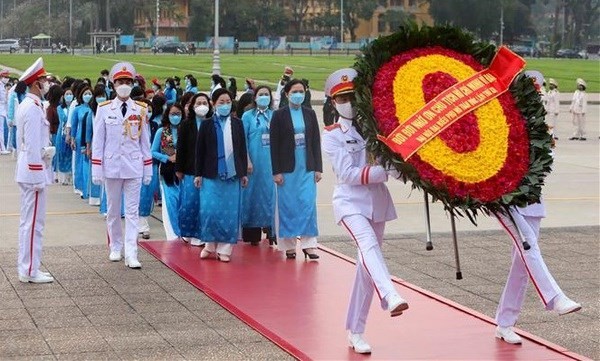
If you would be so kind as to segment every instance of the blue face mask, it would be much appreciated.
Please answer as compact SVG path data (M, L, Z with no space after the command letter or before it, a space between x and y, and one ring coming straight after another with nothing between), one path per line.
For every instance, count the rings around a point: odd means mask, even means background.
M305 98L305 96L304 92L301 93L299 92L295 93L293 93L289 96L289 100L291 104L298 105L302 104Z
M149 120L151 118L153 113L151 112L153 111L148 111L147 116Z
M83 102L87 104L91 100L92 96L91 94L84 94L82 97Z
M266 95L261 95L257 97L256 102L258 106L262 108L266 108L269 104L271 99L270 96Z
M97 97L96 100L97 103L99 104L106 101L106 97Z
M64 96L65 102L70 103L71 103L73 99L73 95L72 94L68 94Z
M231 104L223 104L216 106L216 108L217 114L224 117L229 115L231 111Z
M181 115L169 115L169 120L171 124L177 126L181 121Z

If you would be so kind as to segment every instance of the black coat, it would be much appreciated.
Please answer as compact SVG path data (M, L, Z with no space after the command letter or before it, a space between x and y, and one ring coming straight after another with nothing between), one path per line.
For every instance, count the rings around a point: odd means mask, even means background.
M218 179L218 156L216 130L213 119L204 120L201 124L198 134L196 146L196 176L205 177L211 179ZM240 119L232 115L231 118L231 127L234 159L237 178L240 178L247 175L247 168L248 164L246 143L243 125Z
M284 173L291 173L295 168L295 145L294 130L289 105L274 111L270 125L270 144L273 175ZM308 171L322 172L322 162L320 134L316 113L311 109L302 106L302 110L305 127L306 167Z
M198 131L195 118L192 120L186 119L179 125L178 132L177 152L175 169L177 172L181 172L187 175L195 175L196 142L198 137Z

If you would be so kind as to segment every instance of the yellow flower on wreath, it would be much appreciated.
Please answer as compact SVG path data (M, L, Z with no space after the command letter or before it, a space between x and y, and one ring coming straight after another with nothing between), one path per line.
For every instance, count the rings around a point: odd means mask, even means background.
M505 164L508 152L508 137L509 131L508 124L501 105L498 99L494 99L474 111L480 132L480 144L474 151L463 153L457 153L449 147L438 136L426 144L417 152L421 159L445 174L465 183L476 183L484 181L495 175ZM426 75L442 70L459 81L466 79L477 73L473 68L451 57L440 55L429 55L410 60L399 68L394 79L394 101L396 105L396 117L403 122L426 104L422 88L422 82Z

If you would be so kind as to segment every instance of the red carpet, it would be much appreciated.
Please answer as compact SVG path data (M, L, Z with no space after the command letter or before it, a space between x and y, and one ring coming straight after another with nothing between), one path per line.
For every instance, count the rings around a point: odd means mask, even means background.
M585 358L530 334L519 332L525 338L522 346L514 346L495 339L493 320L483 315L398 279L394 280L401 295L409 302L410 308L401 316L392 318L380 308L377 299L373 301L365 335L374 350L371 356L357 355L346 345L345 316L355 269L351 259L325 248L320 252L321 258L318 262L305 262L301 256L295 260L285 260L282 254L263 243L259 248L242 243L236 246L230 263L199 259L200 249L180 242L140 241L141 246L185 279L232 313L295 357L304 360L351 360L360 359L381 360L576 360Z

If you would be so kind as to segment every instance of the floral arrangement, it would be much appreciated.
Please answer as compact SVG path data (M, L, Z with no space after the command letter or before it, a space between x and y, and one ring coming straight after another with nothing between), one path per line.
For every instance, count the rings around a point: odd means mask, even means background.
M359 75L354 82L361 128L368 139L369 150L387 166L393 166L417 188L423 189L445 205L446 209L459 215L463 212L474 222L478 211L497 211L511 205L521 206L539 201L545 175L549 172L552 161L550 154L551 139L544 121L544 109L532 80L521 74L517 75L507 91L461 117L424 144L412 155L406 159L386 146L378 137L388 137L397 127L445 90L487 68L496 54L494 45L476 42L470 34L451 27L429 27L410 24L391 35L377 39L363 50L363 54L354 65Z
M167 127L163 127L163 131L161 137L161 152L171 157L174 153L175 155L176 150L170 126L165 126Z

